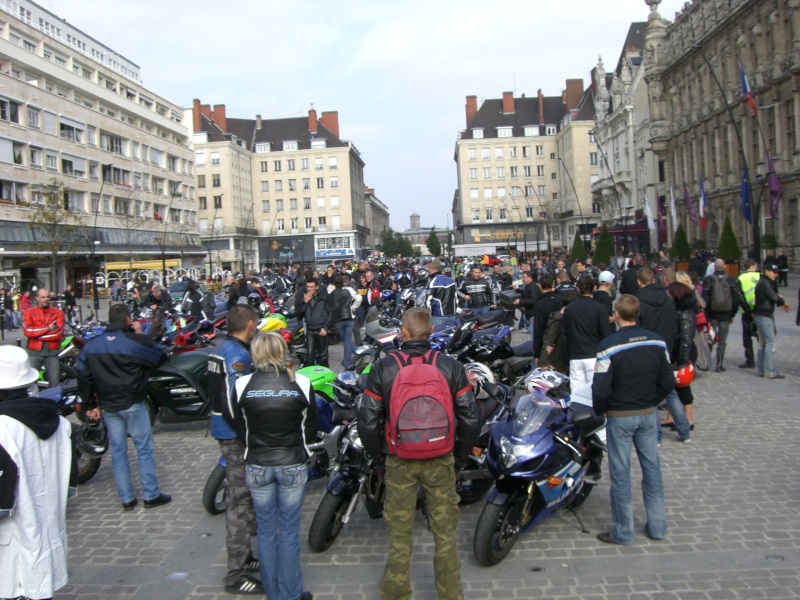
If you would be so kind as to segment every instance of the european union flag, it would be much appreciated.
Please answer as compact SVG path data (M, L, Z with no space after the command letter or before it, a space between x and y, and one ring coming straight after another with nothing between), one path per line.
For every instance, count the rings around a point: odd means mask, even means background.
M752 224L752 211L750 193L750 189L748 172L746 167L744 165L740 190L740 195L742 199L742 210L744 218L748 223Z

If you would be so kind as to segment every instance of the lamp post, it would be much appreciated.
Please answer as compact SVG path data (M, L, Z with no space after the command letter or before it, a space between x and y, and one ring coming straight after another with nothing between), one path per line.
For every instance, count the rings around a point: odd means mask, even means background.
M282 211L282 209L278 209L275 213L271 222L269 229L267 233L267 238L268 258L271 253L271 243L272 231L276 221L277 217Z
M94 311L96 315L99 308L99 294L96 282L96 247L100 242L97 238L97 223L100 210L100 206L103 200L102 194L106 180L106 173L111 179L111 170L114 164L110 163L106 165L101 164L101 187L99 192L97 205L95 211L95 216L91 244L87 239L87 243L90 253L90 262L93 302Z
M212 257L212 249L214 242L214 228L218 207L215 207L211 225L211 238L209 243L207 243L208 258L209 268L208 275L207 279L212 279L213 270Z
M563 167L566 174L570 182L572 188L575 195L577 205L578 205L581 223L585 228L586 222L584 216L582 212L582 208L578 194L572 178L564 160L559 155L558 159ZM589 249L581 231L581 227L579 227L578 230L581 236L585 247L588 254Z
M244 225L244 236L241 250L242 260L242 272L246 274L246 260L245 256L246 248L248 240L248 227L250 220L253 215L254 204L251 205L249 212Z
M597 134L595 130L591 130L587 133L591 136L594 136L596 146L600 153L609 171L609 177L611 180L615 197L617 201L620 217L623 217L623 211L613 175L611 167L603 150L602 149L602 145L598 139ZM623 253L626 257L628 253L628 246L627 229L623 224Z

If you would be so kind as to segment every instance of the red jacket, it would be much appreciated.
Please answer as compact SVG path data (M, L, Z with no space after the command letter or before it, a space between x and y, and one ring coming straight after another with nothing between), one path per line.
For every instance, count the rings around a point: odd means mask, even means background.
M50 350L59 348L64 332L64 313L56 307L50 306L45 310L37 305L23 312L23 330L28 339L28 349L37 351L42 350L46 342ZM49 326L54 322L58 325L57 329L50 331Z

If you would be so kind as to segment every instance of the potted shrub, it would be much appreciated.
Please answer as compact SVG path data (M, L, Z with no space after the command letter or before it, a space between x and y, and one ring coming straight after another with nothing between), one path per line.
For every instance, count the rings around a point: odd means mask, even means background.
M720 238L718 249L717 256L725 261L725 273L733 277L738 277L740 271L738 262L741 257L741 251L734 233L730 219L726 218Z
M614 255L614 245L610 233L606 224L603 224L596 246L593 259L593 264L596 266L603 264L608 268Z
M681 223L675 233L673 241L673 245L669 253L676 262L676 270L681 271L688 272L689 259L691 254L691 250L686 233Z

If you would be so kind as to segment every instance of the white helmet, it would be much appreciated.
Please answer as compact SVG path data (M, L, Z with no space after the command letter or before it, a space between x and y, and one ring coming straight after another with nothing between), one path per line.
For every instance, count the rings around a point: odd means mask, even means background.
M524 386L527 393L532 395L535 391L546 394L548 390L560 387L565 382L569 382L569 377L559 372L551 370L537 368L528 375L524 381Z
M485 382L495 383L494 377L491 371L486 365L479 363L466 363L464 367L473 391L474 397L479 400L487 399L489 397L484 388Z

